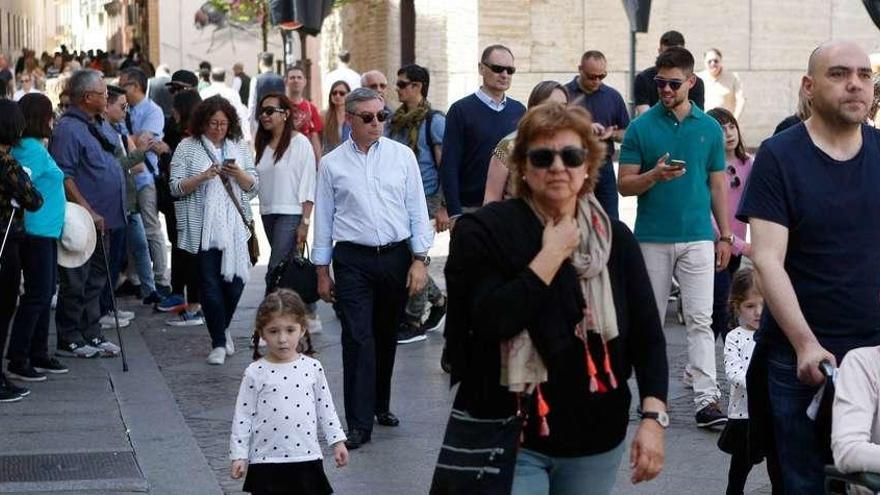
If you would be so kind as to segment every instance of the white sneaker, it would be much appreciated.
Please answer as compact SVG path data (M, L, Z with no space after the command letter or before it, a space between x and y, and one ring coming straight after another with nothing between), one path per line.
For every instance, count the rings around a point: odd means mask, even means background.
M223 347L215 347L209 354L206 360L208 364L213 365L220 365L224 364L226 356L226 349Z
M323 329L322 324L320 317L316 314L311 314L308 318L308 327L309 333L314 334L322 333Z
M102 329L110 329L115 328L116 321L111 312L110 314L103 316L98 320L100 324ZM129 326L131 320L120 317L118 321L120 328L124 328Z
M230 330L228 328L225 332L226 343L225 346L225 352L227 356L232 356L235 351L234 343L232 339Z

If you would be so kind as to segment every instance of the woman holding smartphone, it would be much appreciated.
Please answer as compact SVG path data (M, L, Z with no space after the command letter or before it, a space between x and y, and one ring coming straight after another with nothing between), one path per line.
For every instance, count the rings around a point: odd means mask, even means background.
M180 199L175 204L178 227L178 247L197 256L200 276L200 299L211 340L212 349L207 359L208 364L224 364L226 356L234 353L234 348L228 328L249 275L251 266L247 247L250 232L239 212L240 208L248 222L252 219L249 201L258 192L258 181L248 144L243 140L241 125L234 107L222 97L215 96L205 100L196 107L190 121L190 136L181 141L173 155L170 171L170 193Z

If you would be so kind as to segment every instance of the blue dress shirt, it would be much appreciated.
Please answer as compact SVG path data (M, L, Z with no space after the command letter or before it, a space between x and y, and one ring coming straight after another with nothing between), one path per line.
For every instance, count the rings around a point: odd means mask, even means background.
M124 213L125 195L124 175L114 152L103 149L98 139L90 133L89 127L93 127L108 142L114 145L118 142L117 135L108 122L95 120L77 107L73 106L58 120L49 143L49 152L67 179L71 178L91 207L104 218L108 229L125 227Z
M132 135L136 136L146 132L152 134L154 138L161 140L163 137L165 121L162 109L155 103L147 98L144 98L141 102L129 108ZM147 151L146 156L147 170L135 175L135 183L138 190L150 184L154 183L154 175L158 175L159 171L158 166L158 157L153 151Z
M345 241L367 246L380 246L409 239L413 253L427 253L432 244L434 233L430 224L420 170L414 154L410 148L385 137L381 137L364 153L358 150L353 140L349 139L322 158L318 174L315 207L315 237L311 256L315 265L329 265L332 259L333 242Z
M506 106L507 102L507 98L506 93L500 102L495 101L489 94L483 91L481 86L475 93L478 99L488 106L491 109L497 112L503 111Z

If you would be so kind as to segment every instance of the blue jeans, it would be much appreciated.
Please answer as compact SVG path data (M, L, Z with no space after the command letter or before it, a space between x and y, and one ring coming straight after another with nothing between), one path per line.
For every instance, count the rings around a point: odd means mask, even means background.
M139 213L133 213L128 216L127 233L127 247L132 259L134 263L134 267L140 282L140 294L142 298L146 298L156 290L151 257L141 214Z
M517 455L512 495L606 495L612 493L617 473L624 451L624 441L608 452L580 457L551 457L526 449L521 449Z
M619 219L618 204L619 200L616 180L612 158L607 156L599 171L599 178L594 189L594 193L597 199L610 218Z
M267 277L275 267L283 261L295 246L296 232L301 220L302 215L275 214L261 215L263 225L270 247L270 257L267 269Z
M819 387L804 385L797 377L797 357L791 349L774 343L768 349L768 384L774 431L785 493L801 495L824 494L824 466L828 460L823 456L830 439L821 439L815 423L807 416L806 411ZM842 356L838 356L839 363Z
M198 260L201 286L200 291L201 302L205 322L211 338L212 348L223 347L226 343L225 332L229 325L234 314L243 291L244 283L241 278L235 276L231 282L226 282L221 274L222 251L216 249L198 252Z

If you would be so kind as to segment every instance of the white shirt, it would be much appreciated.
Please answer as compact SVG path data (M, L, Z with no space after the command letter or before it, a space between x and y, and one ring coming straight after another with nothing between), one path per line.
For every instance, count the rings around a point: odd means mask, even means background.
M739 77L737 73L725 70L722 70L717 79L712 76L708 71L701 71L696 74L703 80L705 88L705 98L704 107L706 111L717 107L721 107L734 114L735 118L739 119L745 103L743 87Z
M213 81L210 85L199 92L200 96L204 100L215 95L219 95L231 103L235 109L240 121L242 132L245 140L250 141L252 137L250 130L250 121L247 109L243 104L241 100L240 94L222 82Z
M259 190L260 210L261 215L275 214L298 215L302 214L302 202L315 202L316 169L314 152L310 142L303 134L296 132L281 158L276 163L274 155L275 150L267 146L256 168L263 187Z
M729 419L748 419L748 402L746 386L746 374L755 347L754 332L740 326L729 332L725 340L724 355L725 372L730 385L730 390L728 414Z
M248 459L250 463L281 463L310 461L323 458L317 436L317 427L319 423L328 446L346 439L339 421L321 364L315 359L302 355L294 361L280 364L272 363L263 358L251 363L244 372L236 403L230 440L230 460Z
M13 101L18 102L25 94L34 93L43 93L35 88L30 89L32 90L27 91L27 92L22 89L17 89L13 96Z
M433 231L429 220L420 171L413 151L407 146L385 137L381 137L364 153L358 150L353 140L349 139L323 157L318 175L315 208L315 232L312 259L316 265L328 265L332 257L333 241L346 241L368 246L380 246L409 239L413 253L427 253L433 242Z

